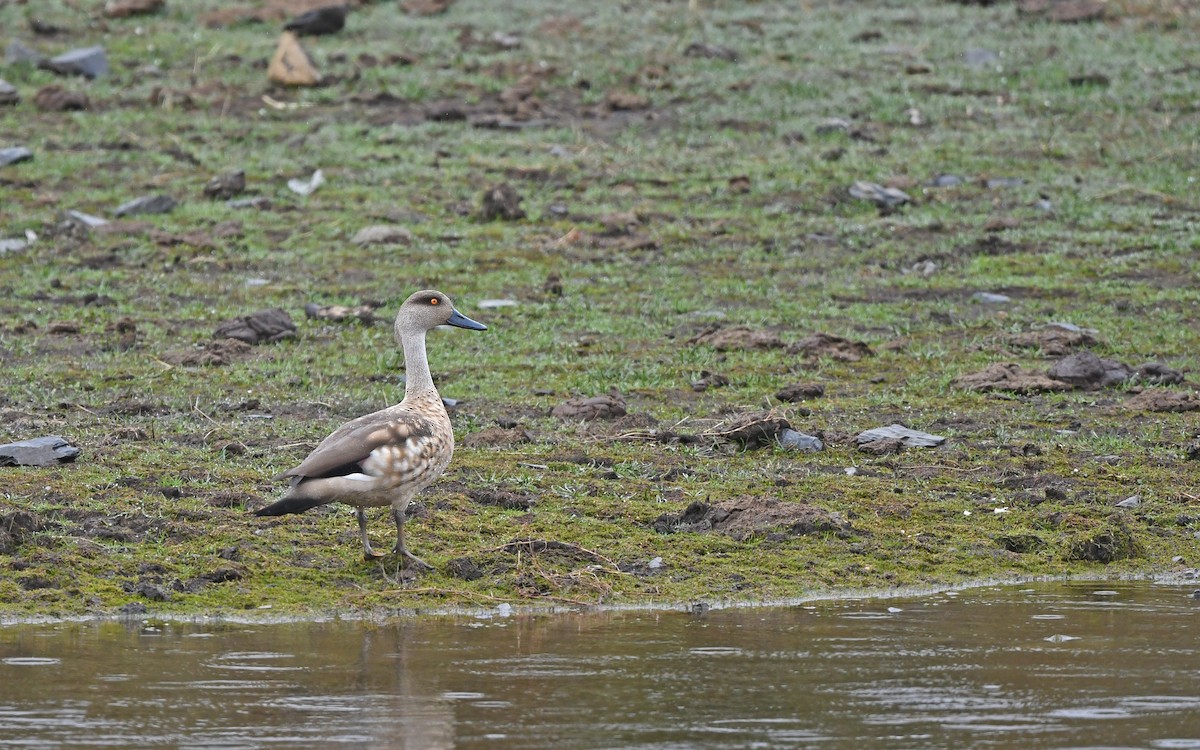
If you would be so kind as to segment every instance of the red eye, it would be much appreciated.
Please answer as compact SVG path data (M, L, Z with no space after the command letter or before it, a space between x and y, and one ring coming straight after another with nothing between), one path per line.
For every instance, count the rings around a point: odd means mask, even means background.
M428 301L430 305L435 305L435 306L439 304L439 300L436 298L432 298Z

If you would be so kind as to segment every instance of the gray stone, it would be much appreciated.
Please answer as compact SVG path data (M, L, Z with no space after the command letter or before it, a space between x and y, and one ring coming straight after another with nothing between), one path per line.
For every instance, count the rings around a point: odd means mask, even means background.
M7 45L5 55L5 63L10 64L30 63L34 65L38 65L46 58L37 51L19 41L14 40Z
M19 91L15 86L4 79L0 78L0 105L9 105L18 103L20 99Z
M856 181L849 189L849 194L854 198L871 201L880 207L886 209L892 209L911 202L911 198L904 192L896 188L882 186L876 183L864 181Z
M106 219L75 210L69 210L65 212L66 218L71 222L89 229L105 225L109 223Z
M823 450L824 446L822 441L817 437L804 434L789 428L785 428L778 433L777 440L780 446L785 449L803 452L819 452Z
M1134 495L1116 503L1116 507L1127 508L1136 508L1141 504L1142 500L1141 495Z
M986 304L1003 304L1011 301L1011 297L1003 294L984 292L978 292L971 296L973 300Z
M33 152L27 148L22 146L0 148L0 166L5 166L33 159Z
M127 202L119 206L114 212L114 216L121 216L143 214L156 214L169 213L178 205L176 200L165 194L154 196L143 196Z
M40 63L42 67L63 75L81 75L88 78L94 78L107 75L109 68L105 48L98 46L72 50Z
M80 449L70 445L66 439L60 436L52 435L8 444L0 445L0 466L49 466L71 462L80 454Z

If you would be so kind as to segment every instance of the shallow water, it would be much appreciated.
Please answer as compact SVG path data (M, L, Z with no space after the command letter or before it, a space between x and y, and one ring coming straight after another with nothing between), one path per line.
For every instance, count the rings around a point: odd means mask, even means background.
M910 598L823 602L794 607L714 610L706 613L646 612L406 619L387 623L203 624L86 623L0 627L0 747L175 746L217 748L357 747L438 748L933 748L1200 748L1200 600L1190 597L1194 587L1091 583L987 588Z

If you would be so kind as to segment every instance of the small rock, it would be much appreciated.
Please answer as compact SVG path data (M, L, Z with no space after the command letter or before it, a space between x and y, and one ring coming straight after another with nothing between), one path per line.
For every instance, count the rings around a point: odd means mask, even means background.
M956 187L965 184L965 179L960 176L951 174L941 174L931 179L927 184L928 186L938 188Z
M62 463L72 463L81 452L79 448L72 446L64 437L53 435L0 445L0 466L52 466Z
M19 238L12 238L8 239L0 239L0 255L8 253L14 253L24 251L29 247L30 243L27 239Z
M85 93L65 90L61 86L52 84L44 87L35 93L33 101L35 106L40 110L48 112L75 111L82 111L90 109L90 100Z
M856 442L861 445L882 440L899 440L903 445L911 447L933 447L940 446L946 441L945 437L911 429L901 424L893 424L889 426L867 430L856 436Z
M19 90L12 84L0 77L0 106L17 104L20 100Z
M711 388L716 388L728 386L730 382L728 378L721 374L703 370L700 374L699 378L691 383L692 390L696 392L703 392Z
M293 32L299 36L312 36L332 34L340 31L344 28L347 6L343 4L326 6L314 9L304 13L287 23L284 27L285 31Z
M978 292L972 295L972 299L984 304L1002 304L1011 302L1011 297L1003 294L986 292Z
M360 229L354 236L351 241L357 245L396 244L410 244L413 240L413 235L406 227L395 225L372 225Z
M138 15L144 15L158 13L165 7L165 0L107 0L103 12L105 16L112 18L120 18Z
M881 210L890 211L912 202L910 196L898 188L890 187L885 187L876 183L864 181L857 181L847 190L851 196L857 199L870 201L878 206Z
M983 48L968 48L963 53L962 57L964 64L970 67L977 68L981 68L993 65L999 62L1000 57L995 51Z
M515 188L506 183L488 189L483 192L480 199L480 218L485 221L499 220L519 220L526 217L526 213L520 206L522 198Z
M162 214L171 212L178 205L177 201L167 194L160 194L155 196L144 196L136 198L117 207L114 212L114 216L119 216L150 214Z
M106 53L103 47L95 46L87 48L72 50L40 63L39 67L50 70L61 75L81 75L87 78L95 78L108 74L109 68Z
M291 191L299 195L306 196L311 194L316 191L319 187L325 183L325 179L322 169L317 169L312 174L308 180L296 179L292 179L288 181L287 186Z
M22 146L16 146L14 147L0 148L0 166L6 166L33 159L33 152L29 149Z
M1133 374L1130 367L1112 359L1104 359L1086 350L1062 358L1048 370L1047 376L1065 382L1080 388L1095 388L1106 387L1126 380Z
M268 77L272 82L286 86L309 87L318 85L323 78L300 43L297 35L290 31L284 31L281 36L279 43L268 65Z
M91 229L109 224L108 220L76 210L68 210L64 214L67 220L84 228Z
M1114 506L1124 508L1136 508L1141 504L1142 500L1141 495L1134 495L1116 503Z
M271 343L296 336L296 327L290 316L285 311L278 309L268 309L225 322L216 328L213 335L214 339L232 338L253 345L266 342Z
M10 65L26 63L34 65L40 65L45 58L39 52L17 40L13 40L7 45L5 53L5 62Z
M203 193L206 197L216 200L228 200L242 193L245 189L246 183L244 170L236 170L215 176L204 186Z
M824 446L820 438L801 433L793 429L785 428L778 433L777 442L783 449L805 452L819 452L823 450Z

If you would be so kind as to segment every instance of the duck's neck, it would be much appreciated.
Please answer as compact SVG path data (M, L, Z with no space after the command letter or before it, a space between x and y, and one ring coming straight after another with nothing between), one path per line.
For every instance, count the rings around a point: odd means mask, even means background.
M412 332L404 332L400 337L405 359L406 374L405 389L405 401L427 394L437 395L428 364L425 342L425 330Z

